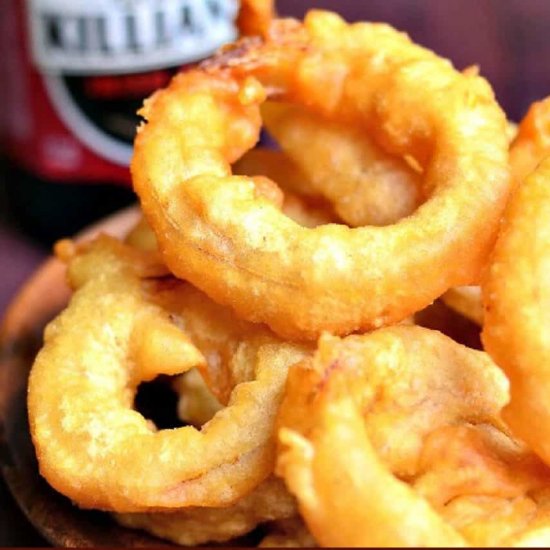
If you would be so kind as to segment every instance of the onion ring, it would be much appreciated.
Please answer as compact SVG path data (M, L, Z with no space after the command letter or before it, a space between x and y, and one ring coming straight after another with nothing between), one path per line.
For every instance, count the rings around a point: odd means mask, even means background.
M335 221L335 214L325 205L315 198L311 197L303 197L292 192L285 191L282 200L282 211L297 223L305 227L314 227ZM129 232L125 239L125 243L139 250L148 251L158 251L158 246L155 234L143 216ZM248 171L241 173L251 176L258 176L259 174L254 168L257 162L264 158L264 153L278 153L274 151L260 150L258 156L254 155L253 161L249 164L241 166ZM275 180L276 172L267 174L268 180Z
M169 87L150 98L140 112L148 122L138 132L132 164L133 181L145 214L159 240L160 251L172 273L197 285L217 302L231 306L241 318L267 323L277 334L294 339L315 339L324 329L338 334L395 323L424 307L452 286L469 284L477 278L493 241L509 188L506 119L497 104L490 86L481 77L458 74L448 62L409 41L407 37L382 24L347 24L334 14L310 11L303 26L288 19L273 23L266 41L257 39L238 43L201 69L177 75ZM391 226L354 228L332 224L310 229L296 226L276 206L256 194L253 180L231 174L230 165L257 142L260 125L259 104L269 95L301 104L324 116L363 125L378 145L396 156L414 158L424 171L423 190L429 198L412 215Z
M309 548L318 546L315 540L304 524L302 520L297 517L291 519L281 520L273 522L268 528L269 534L264 537L258 546L261 547L268 547L285 548L283 547L298 548L302 547Z
M290 159L288 155L279 150L270 149L258 147L249 151L233 165L233 173L237 175L253 176L264 175L276 182L285 192L289 191L298 195L317 198L307 177L295 162Z
M533 103L519 125L517 134L512 142L510 150L510 161L512 169L512 173L516 182L520 182L533 171L536 167L546 156L550 155L550 96L546 99Z
M500 419L500 411L508 398L506 379L487 354L461 346L439 333L418 327L399 327L382 329L365 336L350 336L343 340L328 336L322 338L316 355L290 369L286 394L279 412L279 438L281 445L277 468L298 500L300 510L313 535L324 546L460 546L467 542L498 545L526 533L538 520L532 512L537 508L550 526L549 505L540 499L550 490L550 470L526 447L513 439ZM507 531L484 527L496 505L509 509L522 499L531 505L514 511ZM478 510L467 518L463 508L468 503L478 502Z
M166 513L115 514L115 519L123 526L144 530L156 536L184 546L192 546L209 542L223 542L243 535L251 531L260 523L292 517L296 512L295 500L291 497L281 481L274 478L269 478L249 494L228 507L218 508L190 508Z
M158 244L154 233L143 216L142 216L136 224L125 237L124 242L130 246L139 250L148 251L158 251Z
M240 0L240 7L236 23L241 36L245 36L260 35L264 34L267 30L271 21L275 16L274 0Z
M180 420L186 424L190 424L196 427L200 427L211 419L222 406L210 390L200 373L199 369L192 369L177 378L172 385L179 397L177 407L177 415Z
M443 302L448 306L468 319L481 326L483 325L483 306L481 300L481 290L479 286L461 286L449 289L442 297Z
M548 221L550 217L550 157L518 186L509 203L504 218L502 230L496 245L487 277L482 286L485 311L485 322L482 337L485 346L498 365L504 369L511 382L511 401L504 411L504 416L511 428L550 465L550 411L548 407L548 393L550 389L550 346L546 333L550 295L550 285L548 281L548 267L550 260L550 237Z
M521 541L538 539L539 545L549 545L550 505L548 498L550 487L550 471L527 447L496 430L483 426L467 426L453 427L434 433L427 439L420 466L423 473L414 483L414 490L435 505L442 517L465 537L469 544L476 547L521 546ZM451 497L440 489L445 488L445 479L453 480L450 485L462 485L463 494ZM442 505L443 497L449 500Z
M516 184L522 181L526 176L530 174L543 159L550 154L550 98L533 103L519 125L508 122L507 132L510 143L510 161L513 177ZM450 307L481 326L483 322L483 307L481 297L481 289L477 286L465 286L451 289L442 296L443 301Z
M346 224L355 227L367 225L382 226L392 224L412 213L420 203L420 175L407 165L406 161L391 156L375 145L365 132L352 126L323 118L295 105L267 102L262 109L262 118L270 133L306 176L312 188L334 204L335 211Z
M44 346L37 356L30 375L28 404L31 432L41 472L51 485L81 506L121 512L133 512L189 506L224 506L244 495L270 475L273 465L273 422L286 378L287 367L305 355L305 348L281 342L262 327L252 327L233 318L224 332L221 325L232 315L219 306L211 305L215 313L211 323L207 321L209 311L195 312L207 299L187 284L164 279L150 278L166 271L150 255L126 247L112 238L102 237L70 262L69 279L77 289L67 309L46 328ZM193 427L156 431L149 422L132 408L133 395L138 384L159 374L177 374L198 366L206 369L206 359L214 353L217 369L221 370L221 354L228 354L231 361L230 376L225 376L228 405L199 431ZM63 255L75 254L74 247L64 244ZM223 347L212 350L215 339L223 340ZM199 333L206 325L211 333ZM175 309L162 306L169 302ZM201 341L201 351L194 345Z

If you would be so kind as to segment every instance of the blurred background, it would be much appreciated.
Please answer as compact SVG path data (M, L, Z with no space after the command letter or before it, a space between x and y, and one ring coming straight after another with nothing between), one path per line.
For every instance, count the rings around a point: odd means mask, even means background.
M166 83L178 69L205 56L233 36L232 0L0 0L0 207L0 317L19 286L47 255L53 242L134 201L127 168L136 121L135 111L145 96ZM477 64L494 87L496 96L511 120L519 120L531 102L550 93L550 37L550 0L279 0L277 4L280 15L302 16L311 6L336 10L350 20L385 21L410 34L414 40L451 59L458 69ZM41 542L16 510L4 488L0 484L0 546ZM169 15L177 10L177 20Z

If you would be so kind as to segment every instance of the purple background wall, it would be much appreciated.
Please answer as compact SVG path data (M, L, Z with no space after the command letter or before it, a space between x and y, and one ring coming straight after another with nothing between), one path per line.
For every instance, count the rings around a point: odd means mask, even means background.
M459 69L472 64L479 64L482 72L494 86L497 96L510 118L518 120L531 102L550 93L550 2L546 0L317 0L313 1L293 0L279 0L277 4L282 15L302 16L308 9L315 7L336 10L350 20L385 21L408 33L416 41L451 59Z

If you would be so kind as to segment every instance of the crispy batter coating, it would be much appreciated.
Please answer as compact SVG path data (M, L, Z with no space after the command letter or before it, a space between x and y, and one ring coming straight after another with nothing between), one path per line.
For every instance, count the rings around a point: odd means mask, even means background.
M280 198L282 211L297 223L305 227L314 227L336 221L336 216L330 207L317 197L302 196L291 191L284 190L284 196ZM275 162L282 156L278 152L260 149L251 151L251 153L259 153L248 155L242 159L247 161L239 167L243 174L253 177L259 175L257 164L263 158L269 158L272 162L272 170L266 170L266 178L262 178L263 185L255 181L256 188L269 186L272 196L279 193L278 186L275 182L282 173L275 166ZM158 251L156 236L143 216L130 231L124 240L126 244L143 251ZM286 166L286 159L281 158L281 165ZM270 153L277 153L273 158ZM283 168L285 175L287 170Z
M510 161L514 180L519 183L527 177L546 156L550 155L550 96L540 101L533 103L519 125L517 133L511 145L510 152Z
M271 523L268 528L268 534L262 540L258 546L261 547L271 547L282 548L286 547L293 548L298 548L303 547L310 548L318 546L315 540L302 521L299 517L289 519L276 521Z
M126 527L142 529L161 538L186 546L192 546L208 542L224 542L252 531L258 524L292 517L296 512L295 502L280 479L270 478L230 506L221 508L188 508L172 512L129 514L116 514L115 519Z
M519 185L508 205L504 218L502 230L493 253L492 261L482 288L485 308L485 323L482 337L487 350L506 373L511 383L511 401L504 411L504 416L514 431L528 443L546 462L550 465L550 409L547 404L550 390L550 342L547 331L550 308L550 281L548 277L550 262L550 159L547 159Z
M290 192L300 196L313 197L318 197L306 175L294 161L286 154L280 150L270 149L260 146L245 153L233 166L233 173L239 175L252 176L263 175L274 181L286 192Z
M507 134L510 141L510 162L514 181L518 184L529 175L544 158L550 154L550 97L533 103L519 125L508 121ZM479 325L483 325L483 307L481 297L481 289L477 286L464 286L451 289L441 297L447 305Z
M140 250L147 251L158 251L158 246L157 241L154 233L143 216L129 232L125 239L125 243Z
M273 460L273 423L286 378L287 368L307 353L305 348L279 341L263 327L254 327L235 319L229 311L214 304L189 285L166 278L164 266L158 264L154 256L126 247L112 238L102 237L82 251L72 250L76 255L69 265L69 278L76 290L68 308L46 328L44 346L36 358L29 380L28 404L30 425L41 473L51 485L81 506L129 513L186 506L224 506L249 492L271 473ZM132 407L137 385L160 374L178 374L196 366L204 369L214 377L226 364L230 375L217 376L228 384L223 388L228 405L199 430L190 426L172 430L158 430ZM69 245L63 246L65 255L72 251ZM215 348L216 339L223 344Z
M279 144L305 174L313 191L322 195L332 203L336 212L343 221L353 227L368 225L382 226L392 224L412 213L421 202L420 175L403 160L386 153L372 141L362 128L326 119L299 106L269 102L262 107L262 118L269 132L275 137Z
M137 137L132 167L134 184L146 216L157 236L163 257L173 273L194 283L219 303L231 306L242 319L265 322L280 335L296 339L315 339L324 329L339 334L395 323L427 305L452 286L468 284L477 279L493 240L509 188L506 121L487 82L478 76L458 73L450 64L386 25L363 23L348 25L335 15L324 12L310 12L303 25L289 20L274 22L265 41L258 39L239 43L202 68L178 75L169 87L149 98L141 112L146 120ZM256 194L253 179L231 175L230 164L255 145L261 124L259 106L267 96L308 106L312 112L361 126L386 153L413 160L423 171L422 190L428 199L411 216L384 228L370 227L354 228L331 224L310 229L298 226L268 200Z
M209 388L198 369L192 369L173 380L172 386L178 395L177 414L179 419L186 424L190 424L196 427L200 427L211 419L215 414L219 410L223 407Z
M249 36L261 34L266 32L272 19L275 17L275 11L274 0L240 0L240 9L237 18L237 26L241 36Z
M479 325L483 325L483 306L481 300L481 288L478 286L460 286L448 290L442 297L445 304L472 321Z
M278 416L280 451L277 469L297 497L301 513L316 539L325 546L448 546L509 544L538 532L550 509L543 500L550 487L550 470L525 445L513 439L498 414L508 398L507 380L486 354L459 345L439 333L418 327L399 326L380 330L365 336L351 336L342 340L329 336L322 337L316 355L291 368L286 393Z

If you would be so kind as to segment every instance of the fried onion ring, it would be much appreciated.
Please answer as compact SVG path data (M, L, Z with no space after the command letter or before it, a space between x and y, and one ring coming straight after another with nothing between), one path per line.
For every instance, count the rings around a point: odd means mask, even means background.
M280 151L260 147L249 151L233 165L234 173L239 175L254 176L264 175L277 184L284 191L284 198L282 212L304 227L311 227L339 221L330 204L312 189L305 174L300 169L287 155Z
M192 369L177 378L172 385L179 397L177 407L177 414L179 419L186 424L190 424L196 427L200 427L211 419L222 406L208 387L198 369Z
M318 546L315 540L304 524L302 520L297 517L291 519L281 520L273 522L268 528L269 534L264 537L258 546L261 547L270 547L285 548L283 547L298 548L303 547L310 548Z
M368 225L382 226L392 224L412 213L420 203L420 175L407 165L405 160L393 157L377 147L361 128L325 119L298 106L267 102L262 109L262 118L270 133L306 176L313 190L322 195L334 204L335 211L344 222L353 227Z
M297 223L305 227L314 227L335 221L335 214L325 204L313 197L303 197L292 192L285 191L282 200L282 211ZM125 243L140 250L147 251L158 251L158 246L155 234L143 216L129 232L125 239ZM260 150L257 158L254 154L254 160L249 164L243 165L242 169L247 171L241 173L251 176L258 176L260 173L255 170L256 162L264 158L264 153L278 153L274 151ZM268 179L273 180L277 173L273 172L267 174Z
M263 35L269 27L270 22L275 16L274 0L240 0L240 7L236 23L241 36Z
M156 256L134 250L104 236L75 256L69 267L70 280L76 290L68 308L46 328L44 346L36 358L29 380L28 408L31 432L42 474L52 486L81 506L121 512L133 512L189 506L224 506L244 495L270 475L273 465L273 422L283 389L288 366L304 356L305 348L281 342L262 327L252 327L233 318L229 312L214 304L206 311L201 307L208 300L189 285L166 278L164 266L150 260ZM177 429L156 431L150 422L131 407L137 385L160 374L177 374L194 367L202 367L211 373L221 369L223 353L228 354L231 364L225 377L228 406L221 410L200 431L190 426ZM211 349L216 338L224 342L221 348ZM207 368L205 356L210 358L214 368ZM63 254L71 253L71 246L65 244Z
M132 164L133 181L145 214L157 237L164 260L175 275L191 281L219 303L231 306L241 318L267 323L278 335L298 339L314 339L324 330L342 334L397 322L424 307L449 288L476 280L492 245L509 188L506 121L487 82L476 75L461 75L447 62L386 25L363 23L348 25L334 14L310 11L303 24L284 19L271 25L268 39L239 42L202 68L177 75L169 87L148 99L141 113L147 121L138 132ZM397 157L414 159L424 172L422 186L428 200L410 216L391 226L352 228L331 224L310 229L297 226L275 205L257 194L252 179L231 175L230 165L257 142L261 123L259 105L268 96L303 105L322 116L361 125L381 148Z
M483 306L481 300L481 290L479 286L460 286L448 290L442 297L443 302L448 306L468 319L479 325L483 325Z
M289 191L301 196L312 197L317 197L307 177L295 162L290 159L288 155L279 150L270 149L258 147L249 151L233 165L233 173L237 175L254 176L263 175L276 182L285 192Z
M512 169L512 173L516 182L520 182L533 171L536 167L546 156L550 155L550 97L543 100L533 103L519 125L517 134L511 145L510 152L510 161Z
M418 327L399 327L382 329L365 336L350 336L343 340L328 336L322 338L316 355L290 369L285 398L281 406L278 421L281 446L277 469L298 499L300 510L313 535L324 546L457 546L476 543L499 545L526 534L544 516L549 516L546 525L550 525L549 506L540 499L550 488L550 470L525 446L512 438L498 415L508 398L507 381L487 354L461 346L439 333ZM498 516L502 520L508 509L508 530L498 529ZM468 517L464 508L467 502L479 505ZM491 527L483 527L490 518L495 520Z
M131 528L144 530L159 537L184 546L192 546L209 542L223 542L243 535L253 530L258 524L292 517L296 512L295 501L288 492L281 481L274 478L269 478L250 493L228 507L218 508L188 508L174 512L130 514L116 514L115 518L120 524Z
M530 174L543 159L550 154L550 97L541 101L533 103L519 125L508 122L508 136L511 143L510 148L510 161L513 177L516 184L521 182L526 176ZM476 286L464 286L450 289L442 297L443 301L450 307L481 326L483 322L483 307L481 297L481 289Z
M508 205L504 218L503 227L495 248L486 280L482 286L485 309L485 322L482 338L486 348L498 365L504 369L511 382L511 401L504 411L504 416L511 428L533 448L546 462L550 465L550 410L547 405L550 389L550 344L546 332L549 320L550 286L548 276L550 260L550 159L549 157L517 188Z
M141 217L134 227L130 231L125 238L124 242L134 248L145 251L158 251L158 246L157 241L154 233L151 229L144 217Z

